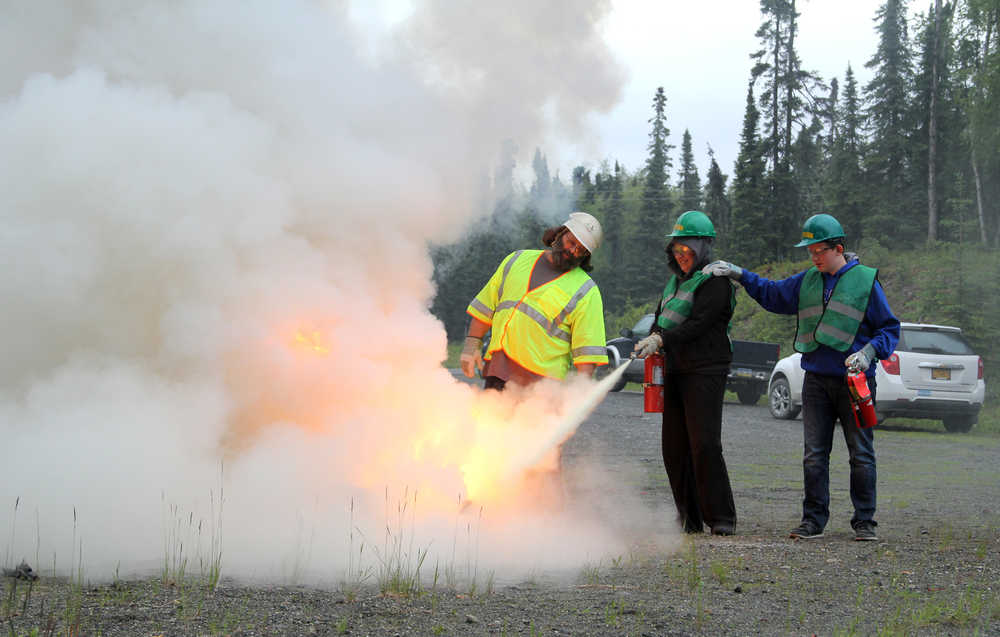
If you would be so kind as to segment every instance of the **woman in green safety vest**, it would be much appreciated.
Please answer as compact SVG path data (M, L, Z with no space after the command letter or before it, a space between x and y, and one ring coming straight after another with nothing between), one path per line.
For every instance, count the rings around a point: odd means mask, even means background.
M728 281L704 274L699 270L710 261L715 229L710 219L701 211L687 211L678 217L671 233L667 235L668 278L650 336L636 344L636 356L643 358L657 351L664 353L664 407L662 423L662 452L681 526L686 533L702 533L706 524L715 535L733 535L737 519L735 506L721 441L722 412L726 380L732 358L728 328L735 304L734 289Z

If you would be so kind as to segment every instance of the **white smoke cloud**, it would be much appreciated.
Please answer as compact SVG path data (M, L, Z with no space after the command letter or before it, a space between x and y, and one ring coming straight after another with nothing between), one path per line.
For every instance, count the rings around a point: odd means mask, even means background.
M0 275L0 340L0 421L4 472L0 476L0 516L5 560L30 559L66 572L79 552L91 578L159 565L180 532L191 555L221 536L226 575L285 578L306 558L316 580L343 578L354 529L375 545L391 509L408 502L408 529L429 545L452 545L462 524L455 499L464 489L461 462L497 430L475 420L492 401L440 368L446 346L444 328L426 311L433 294L426 242L453 240L477 217L478 186L505 138L525 147L583 133L588 113L608 110L620 95L622 75L599 36L608 3L416 3L409 18L383 33L373 55L369 34L355 33L345 2L64 1L4 4L0 43ZM477 521L476 544L482 564L566 566L609 547L609 533L594 526L526 516L494 520L488 511ZM569 409L572 388L545 388L552 418ZM541 425L522 413L506 425L509 439ZM517 540L528 528L535 538L531 550Z

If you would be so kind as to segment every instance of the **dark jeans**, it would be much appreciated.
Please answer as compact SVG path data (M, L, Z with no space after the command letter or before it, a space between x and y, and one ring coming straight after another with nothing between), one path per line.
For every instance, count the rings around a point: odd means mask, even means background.
M876 462L873 440L873 428L859 428L855 422L845 377L828 376L805 372L802 393L804 444L803 469L804 479L803 522L812 521L822 530L829 519L829 462L836 422L840 420L849 455L850 471L850 494L855 512L851 520L852 527L862 521L874 522L876 506ZM875 392L875 380L869 377L868 384L874 400Z
M736 528L736 511L721 442L722 413L726 379L725 373L713 374L669 374L665 376L664 395L665 399L662 430L662 452L680 522L686 532L701 532L705 523L714 528Z

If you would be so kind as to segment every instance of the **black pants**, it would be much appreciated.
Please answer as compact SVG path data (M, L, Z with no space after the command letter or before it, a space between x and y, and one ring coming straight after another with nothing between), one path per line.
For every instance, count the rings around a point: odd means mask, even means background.
M499 378L495 376L486 376L484 380L484 389L493 389L499 391L503 391L506 385L506 380Z
M669 374L665 376L665 399L662 433L662 452L680 522L686 532L701 532L705 523L711 528L726 527L735 530L736 514L732 491L722 448L721 437L722 412L726 379L725 373L713 374Z

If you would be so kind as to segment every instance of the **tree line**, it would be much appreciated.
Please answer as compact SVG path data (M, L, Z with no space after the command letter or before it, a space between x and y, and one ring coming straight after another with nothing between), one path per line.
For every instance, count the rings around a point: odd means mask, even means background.
M606 240L592 260L608 318L654 303L665 281L665 236L679 212L696 208L710 215L718 232L715 255L753 269L767 263L802 259L793 248L805 219L819 211L834 214L846 229L849 249L864 253L918 248L997 251L1000 238L1000 0L932 0L925 10L909 16L905 0L885 0L873 16L879 42L867 64L873 79L862 87L848 64L842 78L825 79L805 68L797 53L798 17L796 0L760 0L761 23L756 33L760 48L750 54L754 64L749 77L738 154L731 175L724 174L709 147L710 168L702 178L693 159L693 132L684 129L675 168L666 94L659 87L652 97L646 165L632 173L617 162L604 162L599 169L574 168L569 184L550 174L542 149L536 149L532 165L535 181L527 188L513 181L515 145L505 144L490 182L492 213L461 243L431 246L437 292L431 310L445 324L450 341L460 339L467 323L465 307L504 256L515 249L539 247L542 229L557 224L574 208L594 214L603 224Z

